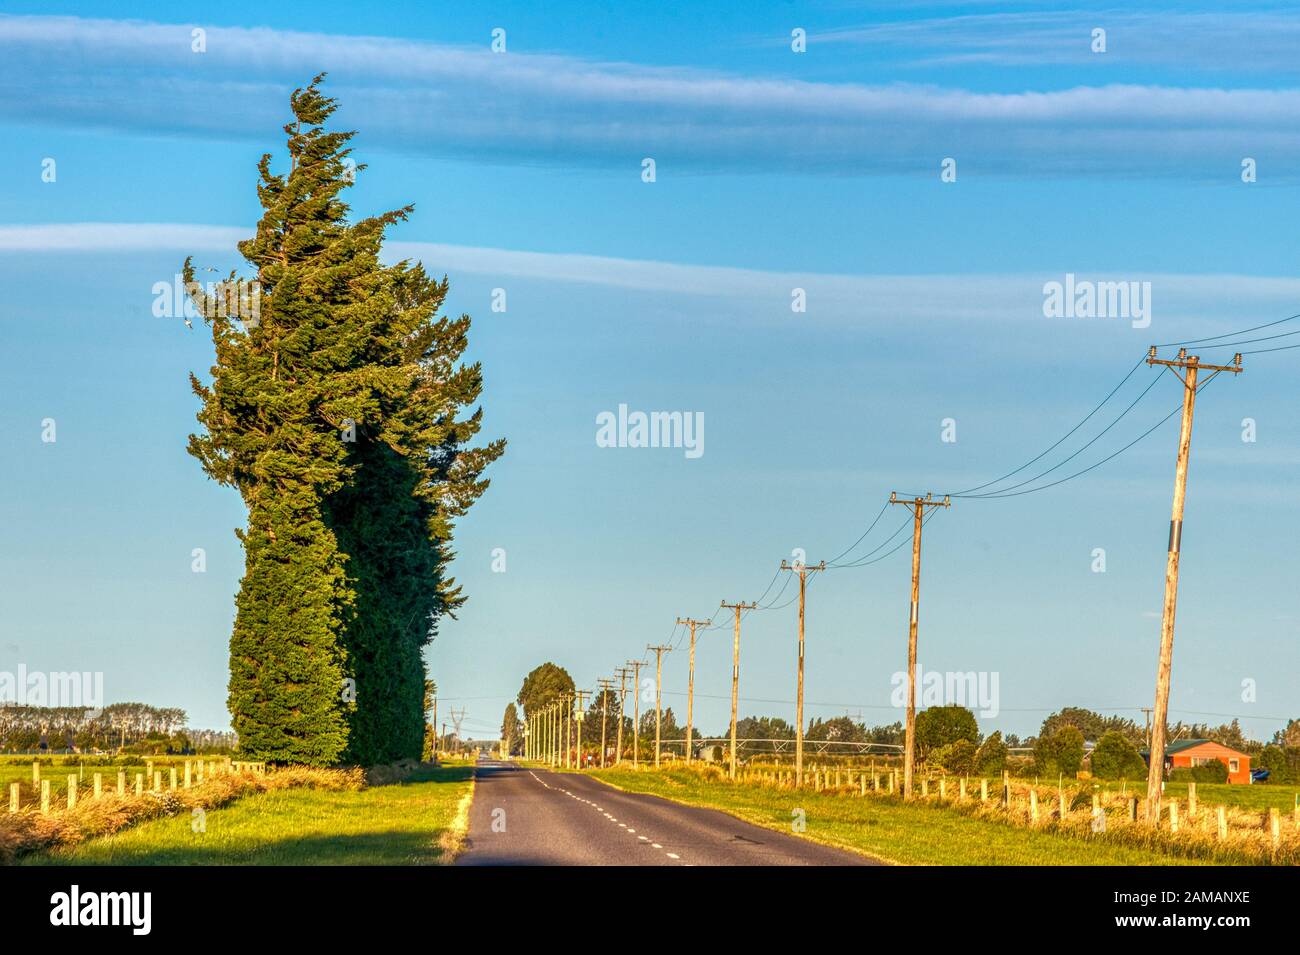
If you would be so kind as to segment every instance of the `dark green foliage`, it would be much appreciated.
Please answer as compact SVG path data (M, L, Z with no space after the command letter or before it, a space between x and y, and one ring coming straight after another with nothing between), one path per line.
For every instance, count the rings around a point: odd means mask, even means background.
M1271 784L1284 783L1289 783L1293 781L1290 764L1285 749L1276 745L1270 744L1263 748L1252 764L1252 768L1259 768L1268 769L1270 773L1267 782Z
M1229 771L1226 763L1216 759L1212 761L1192 767L1193 781L1208 783L1224 783L1228 781Z
M796 728L783 718L750 716L737 719L737 739L794 740L796 736ZM762 753L776 752L776 743L757 743L747 748L745 752ZM728 723L718 735L729 738L730 728ZM792 751L789 746L783 751L788 753Z
M504 712L501 731L502 751L504 755L514 754L522 740L516 704L512 702L507 705Z
M962 776L971 775L975 772L977 749L976 745L968 739L963 738L931 751L926 762L933 762L949 773Z
M573 696L575 687L574 682L565 669L547 661L526 675L516 700L523 709L525 719L545 708L565 695Z
M849 716L840 716L826 720L816 719L811 721L805 734L805 739L815 741L866 742L866 731L864 725L854 722Z
M1082 765L1084 754L1084 738L1079 729L1071 724L1065 724L1051 737L1040 736L1035 744L1034 753L1035 774L1049 778L1061 774L1069 778L1075 777Z
M438 748L437 729L431 722L435 699L438 691L436 682L431 680L425 680L423 698L424 729L422 742L421 761L430 762L436 760Z
M916 715L916 744L922 756L932 749L951 744L960 739L968 740L973 744L978 744L980 737L978 726L974 714L968 709L959 705L929 707Z
M254 237L239 244L240 253L255 267L261 313L254 317L203 307L217 353L210 388L191 375L204 433L191 436L189 449L212 479L239 489L248 510L248 527L240 533L246 561L231 644L230 709L242 752L257 759L324 765L346 760L372 764L422 754L423 651L441 615L454 611L464 598L445 573L452 525L487 487L481 473L504 449L499 441L477 450L467 446L479 429L480 412L457 418L482 389L480 368L460 364L470 319L438 317L448 284L431 281L418 264L380 265L379 254L386 227L407 217L410 207L352 223L340 194L350 183L348 133L324 130L335 102L319 92L319 78L291 98L294 121L285 127L291 164L287 174L273 174L269 153L259 163L262 216Z
M1058 712L1052 713L1042 724L1038 738L1052 738L1062 728L1067 725L1075 726L1080 732L1085 740L1098 740L1108 732L1118 732L1133 743L1142 743L1145 737L1144 731L1132 719L1116 716L1107 717L1095 712L1079 707L1064 707Z
M979 747L974 758L974 772L979 775L984 776L1001 774L1006 765L1008 750L1008 746L1003 741L1001 731L996 731L987 737Z
M676 718L671 707L665 707L660 714L660 739L685 739L685 726L678 726ZM648 710L644 710L641 715L641 737L652 742L655 736L656 718L653 705Z
M1141 755L1125 735L1118 731L1111 731L1104 734L1098 741L1090 756L1091 772L1096 778L1106 780L1136 780L1145 779L1147 775L1147 766Z
M617 690L603 690L596 693L586 711L583 723L584 744L589 743L594 747L599 747L601 737L603 716L606 741L607 746L612 747L616 745L618 729L619 709L619 695ZM679 735L684 738L684 728Z

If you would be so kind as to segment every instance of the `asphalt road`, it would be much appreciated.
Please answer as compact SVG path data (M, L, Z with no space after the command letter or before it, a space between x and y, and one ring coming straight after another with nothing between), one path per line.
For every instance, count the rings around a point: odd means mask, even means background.
M746 823L719 811L685 806L653 796L627 793L608 787L585 775L525 769L513 763L486 761L479 764L466 848L456 863L460 865L620 865L643 866L700 865L739 866L792 865L879 865L868 858Z

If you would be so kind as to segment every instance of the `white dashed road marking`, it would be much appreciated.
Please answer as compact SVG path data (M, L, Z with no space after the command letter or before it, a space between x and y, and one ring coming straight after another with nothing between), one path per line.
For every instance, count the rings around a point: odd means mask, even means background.
M625 823L620 822L610 814L594 803L566 789L549 785L534 772L530 771L530 775L548 790L558 791L580 802L592 807L595 811L600 812L605 818L631 834L635 834L636 830L628 827ZM663 851L663 846L658 843L652 843L645 835L636 835L639 841L647 842L655 849ZM680 857L677 853L665 852L667 858L680 861Z

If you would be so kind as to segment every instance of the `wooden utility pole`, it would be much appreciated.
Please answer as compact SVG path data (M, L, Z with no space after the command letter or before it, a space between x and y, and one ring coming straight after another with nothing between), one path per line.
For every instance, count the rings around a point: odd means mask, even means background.
M662 670L662 653L671 652L671 648L664 646L647 646L647 650L653 650L656 654L656 691L655 702L656 710L655 731L655 758L654 764L657 769L660 763L661 718L662 712L661 698Z
M560 702L557 698L550 706L549 730L550 742L550 763L557 768L560 764L560 737L559 733L560 709Z
M562 697L563 742L564 750L562 764L564 768L571 768L572 756L571 742L573 697L567 694Z
M924 498L918 497L908 500L899 499L895 491L890 498L890 503L904 505L912 510L914 519L913 529L912 581L908 649L908 691L906 713L903 795L906 800L912 798L912 790L915 750L915 679L917 652L917 637L919 613L919 588L922 529L926 508L950 507L950 498L946 496L940 501L935 501L930 493Z
M634 768L639 767L639 699L640 695L639 670L643 663L642 661L629 661L629 666L633 666L634 716L633 736L634 752Z
M605 678L599 678L598 683L602 706L600 765L602 769L606 767L607 741L608 696L612 691L612 680Z
M746 603L742 601L730 604L722 600L721 608L734 610L733 664L731 704L730 745L730 778L734 780L737 774L737 721L738 699L738 673L740 638L740 622L742 610L748 610L756 608L756 602Z
M1168 547L1159 659L1150 738L1147 804L1147 817L1149 825L1158 826L1162 791L1173 642L1177 597L1181 538L1194 411L1199 371L1213 371L1211 378L1224 370L1235 374L1242 372L1241 353L1235 354L1232 365L1202 365L1197 356L1188 356L1185 348L1180 349L1176 359L1156 359L1156 346L1151 347L1147 364L1165 366L1184 384L1184 392Z
M626 668L618 668L616 672L620 681L620 699L616 749L617 749L615 766L621 765L622 757L622 748L623 726L625 718L626 679L630 671Z
M684 619L679 617L677 621L677 625L687 625L690 629L689 669L688 682L688 699L687 704L686 727L685 759L688 765L692 762L693 716L693 694L695 662L696 630L697 626L709 626L711 621L699 621L688 618Z
M585 697L589 695L591 691L583 691L579 690L575 692L577 697L576 720L576 754L577 768L582 770L582 725L585 714Z
M436 764L438 760L438 750L439 750L437 733L438 721L437 712L438 698L435 692L432 701L432 725L435 736L433 751L433 760Z
M805 601L806 579L807 573L824 571L826 567L824 560L818 566L809 567L803 562L792 564L782 560L781 570L798 572L799 576L798 647L798 661L796 716L796 765L795 774L797 786L803 786L804 697L805 651Z

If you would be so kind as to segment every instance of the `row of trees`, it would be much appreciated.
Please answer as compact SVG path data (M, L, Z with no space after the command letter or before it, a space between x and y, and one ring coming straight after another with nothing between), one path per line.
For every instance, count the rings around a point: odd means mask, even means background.
M320 76L291 96L292 119L286 126L289 171L273 173L270 153L261 157L257 192L263 211L254 236L238 244L239 252L256 271L259 307L255 316L228 309L229 296L203 294L187 260L184 278L210 330L216 356L209 385L190 375L202 431L190 437L189 450L209 477L240 492L247 509L247 526L237 533L246 554L230 648L229 707L242 752L258 760L324 765L342 762L370 764L420 757L424 746L424 648L465 597L447 572L453 524L485 490L484 469L503 452L503 441L472 448L482 411L466 412L482 391L481 368L461 363L471 319L440 316L449 284L432 279L417 262L379 263L386 228L408 218L411 206L352 222L342 194L363 167L350 159L352 134L325 128L337 104L319 90Z
M235 735L229 732L185 729L188 719L184 709L156 707L144 703L124 702L93 710L77 707L40 707L0 704L0 751L11 752L51 751L152 752L212 751L232 748L236 741Z
M1145 779L1147 770L1139 748L1147 743L1145 730L1129 718L1104 715L1071 706L1046 717L1037 734L1023 742L1032 749L1032 772L1043 777L1074 776L1088 762L1093 775L1104 780ZM1006 767L1010 749L1022 747L1021 739L995 732L983 738L973 712L959 705L929 707L917 713L916 726L918 759L951 773L965 775L995 775ZM1268 743L1246 740L1237 720L1218 726L1173 724L1169 738L1208 738L1252 755L1255 766L1269 769L1272 782L1300 781L1300 720L1293 720ZM507 706L502 731L503 739L511 739L511 753L521 751L523 720L574 691L574 682L566 670L549 662L530 672L523 684L516 703ZM900 745L905 741L902 723L871 727L844 716L810 721L804 740ZM584 740L600 739L603 707L607 741L618 737L618 693L606 690L607 696L596 693L583 719ZM737 737L754 740L794 741L796 728L780 717L752 716L737 720ZM670 707L661 713L660 737L664 740L683 740L686 734ZM652 706L643 710L638 734L644 743L653 743L656 717ZM1226 770L1218 763L1196 769L1190 774L1201 781L1220 781ZM749 747L751 752L776 751L776 742ZM632 719L624 717L625 746L631 742ZM1089 756L1085 742L1095 743Z

